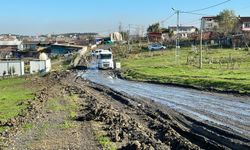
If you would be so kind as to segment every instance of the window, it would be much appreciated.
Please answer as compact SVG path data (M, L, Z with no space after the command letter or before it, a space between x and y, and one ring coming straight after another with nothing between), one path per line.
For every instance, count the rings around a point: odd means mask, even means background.
M250 22L247 23L246 22L244 27L246 28L250 28Z
M100 59L111 59L111 54L101 54L100 57Z
M213 24L212 23L208 23L207 26L209 28L211 28Z

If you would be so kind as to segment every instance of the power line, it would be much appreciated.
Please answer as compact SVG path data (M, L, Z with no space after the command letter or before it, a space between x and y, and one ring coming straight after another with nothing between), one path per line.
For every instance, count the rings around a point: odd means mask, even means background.
M172 18L176 13L174 13L165 19L161 21L163 23L168 20Z
M222 5L231 1L232 0L228 0L224 1L220 3L210 6L200 9L189 11L187 11L191 13L205 10Z
M182 23L183 24L187 24L200 23L200 18L198 19L194 19L190 21Z
M189 14L195 15L204 16L208 14L203 14L190 12L180 11L180 13Z

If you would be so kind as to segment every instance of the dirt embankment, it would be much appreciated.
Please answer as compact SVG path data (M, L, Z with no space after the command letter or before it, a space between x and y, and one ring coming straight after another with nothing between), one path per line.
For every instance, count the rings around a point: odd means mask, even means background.
M43 104L48 100L48 95L49 89L53 88L54 85L59 82L62 78L66 76L66 74L53 73L53 74L42 79L40 78L35 77L32 79L30 79L30 83L26 84L26 86L31 88L35 86L41 86L41 90L34 94L36 95L36 96L34 100L29 100L25 102L20 103L17 105L22 105L28 107L22 111L18 116L9 120L5 122L0 122L0 126L5 127L10 127L0 134L0 150L2 146L3 147L4 147L9 144L10 144L9 138L14 135L19 131L23 124L24 124L35 118L36 118L37 114L39 114L42 109Z
M46 77L47 84L34 101L30 102L28 109L13 121L7 122L13 129L0 135L4 138L5 147L1 147L8 149L102 149L104 146L107 150L112 148L106 145L113 145L117 149L159 150L174 149L250 149L249 140L226 131L203 123L198 122L175 112L165 107L157 104L152 101L141 98L132 97L125 94L117 92L111 89L76 78L72 73L66 72L61 73L52 73ZM104 140L99 136L100 132L102 137L106 137L111 140Z

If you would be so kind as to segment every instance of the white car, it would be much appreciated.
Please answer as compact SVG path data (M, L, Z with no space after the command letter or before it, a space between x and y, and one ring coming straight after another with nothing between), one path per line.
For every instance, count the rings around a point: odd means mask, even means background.
M164 46L160 44L150 44L149 46L148 44L148 49L151 50L157 50L166 49L166 46Z

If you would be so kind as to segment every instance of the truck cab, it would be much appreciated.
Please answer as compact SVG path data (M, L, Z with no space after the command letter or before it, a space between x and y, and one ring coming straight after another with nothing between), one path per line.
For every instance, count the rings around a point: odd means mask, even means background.
M113 56L112 52L108 50L102 50L97 56L97 60L98 68L101 69L114 69Z

